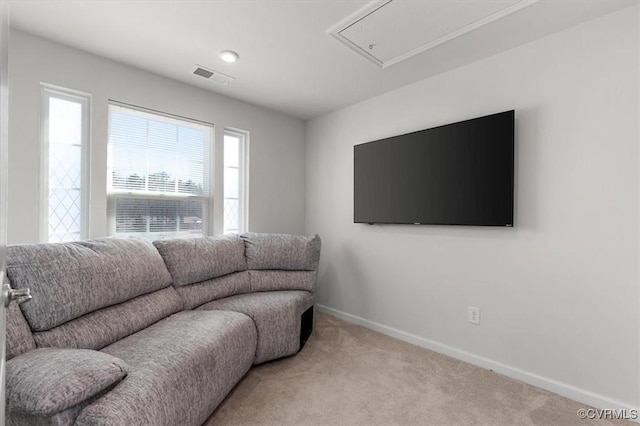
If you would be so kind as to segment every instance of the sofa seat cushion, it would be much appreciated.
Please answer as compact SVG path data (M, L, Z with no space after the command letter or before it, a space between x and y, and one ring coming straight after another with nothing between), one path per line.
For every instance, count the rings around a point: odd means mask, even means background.
M33 350L12 359L6 365L7 410L10 416L14 412L46 417L56 414L76 405L98 394L123 379L127 375L128 367L124 361L108 354L90 350L66 349L54 349L49 348Z
M234 312L183 311L173 315L137 333L127 337L101 350L126 361L129 366L129 375L111 391L83 410L76 420L76 425L152 425L156 426L191 425L201 425L234 386L251 367L256 345L256 331L251 319L244 315Z
M240 312L250 317L255 324L258 334L258 342L255 354L254 364L257 364L282 357L294 354L300 349L300 338L301 316L304 311L313 305L314 295L306 291L276 291L272 292L266 292L243 294L220 299L200 306L197 310L226 310Z

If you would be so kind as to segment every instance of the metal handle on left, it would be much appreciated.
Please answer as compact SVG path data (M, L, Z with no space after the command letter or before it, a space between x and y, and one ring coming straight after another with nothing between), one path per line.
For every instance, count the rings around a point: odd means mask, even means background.
M4 302L4 306L8 307L12 300L16 302L16 303L21 304L28 301L32 299L32 296L29 289L13 289L8 283L4 283L2 287L2 298Z

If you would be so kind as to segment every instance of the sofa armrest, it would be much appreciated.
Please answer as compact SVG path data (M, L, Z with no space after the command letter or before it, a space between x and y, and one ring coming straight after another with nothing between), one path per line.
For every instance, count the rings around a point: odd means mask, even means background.
M120 359L104 353L92 350L44 348L29 351L6 362L6 377L7 411L18 411L40 416L49 416L62 411L94 396L123 379L129 370L127 364Z

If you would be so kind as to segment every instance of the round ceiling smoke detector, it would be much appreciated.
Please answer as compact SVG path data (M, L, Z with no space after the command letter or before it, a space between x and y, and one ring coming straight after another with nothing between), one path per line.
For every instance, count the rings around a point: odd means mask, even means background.
M236 52L228 50L223 50L225 51L221 51L219 55L222 60L229 63L233 63L237 61L239 59L239 55Z

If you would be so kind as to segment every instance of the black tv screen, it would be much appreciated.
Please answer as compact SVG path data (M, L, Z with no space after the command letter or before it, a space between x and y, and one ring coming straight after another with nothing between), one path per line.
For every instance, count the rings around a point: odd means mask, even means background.
M420 224L498 226L513 226L514 182L514 110L504 112L362 144L354 146L354 222L376 224Z

